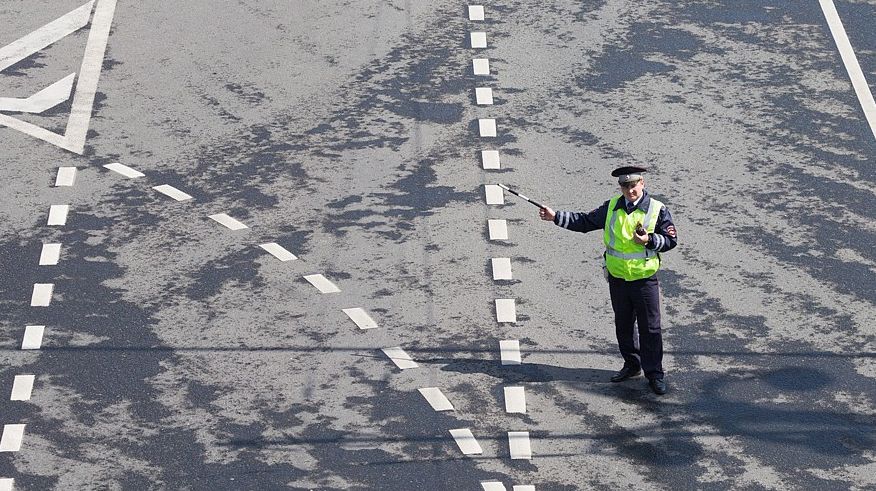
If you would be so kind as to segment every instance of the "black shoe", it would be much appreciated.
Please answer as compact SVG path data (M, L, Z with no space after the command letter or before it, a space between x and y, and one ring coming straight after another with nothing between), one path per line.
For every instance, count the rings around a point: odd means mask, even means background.
M649 385L653 392L658 395L662 395L666 394L668 390L667 385L662 379L649 379Z
M615 383L620 382L639 375L641 372L641 368L636 368L625 366L615 374L615 375L611 377L610 381Z

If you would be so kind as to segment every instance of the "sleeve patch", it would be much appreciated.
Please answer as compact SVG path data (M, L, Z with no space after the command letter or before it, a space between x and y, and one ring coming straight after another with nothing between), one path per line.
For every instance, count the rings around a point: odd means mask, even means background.
M675 225L669 225L666 229L668 235L674 238L676 237L676 230L674 226Z

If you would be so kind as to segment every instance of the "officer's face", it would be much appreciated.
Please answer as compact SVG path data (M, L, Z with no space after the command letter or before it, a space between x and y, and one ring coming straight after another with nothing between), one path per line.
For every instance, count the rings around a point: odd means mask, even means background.
M633 202L637 200L642 196L644 187L644 180L642 179L635 183L626 183L620 186L623 194L627 200Z

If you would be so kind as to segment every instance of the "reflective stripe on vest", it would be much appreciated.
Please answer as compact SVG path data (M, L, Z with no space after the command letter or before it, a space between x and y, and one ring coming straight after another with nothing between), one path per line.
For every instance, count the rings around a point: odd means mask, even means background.
M606 266L612 276L625 279L629 281L648 277L654 274L660 266L659 253L634 242L633 237L636 222L641 222L644 229L649 233L653 233L656 227L657 218L664 204L651 197L647 213L637 208L628 216L625 209L616 209L618 201L623 196L616 196L609 201L609 210L604 227L604 240L606 248Z

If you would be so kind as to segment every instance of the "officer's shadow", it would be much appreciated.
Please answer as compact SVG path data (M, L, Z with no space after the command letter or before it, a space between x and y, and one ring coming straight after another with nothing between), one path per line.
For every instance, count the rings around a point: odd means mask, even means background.
M467 359L434 359L424 361L437 364L443 364L442 371L456 372L463 374L479 373L500 379L507 383L544 382L561 381L566 382L597 383L608 382L610 377L616 372L610 370L591 368L569 368L542 364L528 363L517 365L503 365L495 360Z

